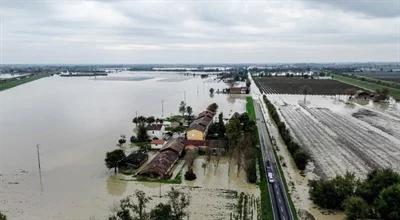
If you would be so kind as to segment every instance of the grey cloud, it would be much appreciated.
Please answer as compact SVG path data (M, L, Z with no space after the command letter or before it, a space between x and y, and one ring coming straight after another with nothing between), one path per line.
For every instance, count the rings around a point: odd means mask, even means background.
M31 1L0 1L0 12L4 21L4 61L14 63L76 63L87 62L91 63L106 62L152 63L175 62L259 62L265 59L279 61L300 61L303 55L303 61L323 61L329 58L336 59L395 60L398 56L397 45L400 38L398 29L400 21L392 7L393 2L388 6L377 6L374 2L358 1L326 1L322 3L313 0L297 1L122 1Z
M332 6L340 9L345 11L356 12L361 13L368 16L379 17L400 17L400 0L309 0L313 4L322 4Z

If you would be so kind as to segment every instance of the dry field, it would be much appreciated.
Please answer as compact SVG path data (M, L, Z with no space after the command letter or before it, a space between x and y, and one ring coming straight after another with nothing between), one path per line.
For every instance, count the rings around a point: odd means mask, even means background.
M389 135L379 131L355 118L335 113L326 108L307 107L305 106L285 104L279 107L281 114L290 128L295 139L310 152L316 167L315 171L321 178L328 178L344 174L348 171L355 173L357 176L362 177L371 169L381 167L390 167L396 170L400 171L400 141Z
M304 94L303 90L307 87L308 94L319 95L328 95L345 94L347 90L356 88L356 87L334 80L326 80L306 79L298 77L255 77L254 79L259 88L264 92L268 94Z

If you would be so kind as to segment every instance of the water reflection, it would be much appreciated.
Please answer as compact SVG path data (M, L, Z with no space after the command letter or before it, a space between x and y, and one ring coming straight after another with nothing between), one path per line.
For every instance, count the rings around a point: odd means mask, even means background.
M118 180L118 177L111 177L104 164L105 153L114 149L118 138L123 133L128 139L132 134L133 126L132 119L137 111L139 115L162 117L162 99L164 115L168 116L178 113L179 104L184 98L184 91L186 91L187 104L192 106L194 115L200 113L212 102L217 103L226 118L233 112L245 112L245 98L220 94L216 94L213 98L209 98L209 88L220 89L228 87L224 83L215 81L211 78L205 79L174 73L126 72L110 75L110 77L123 77L119 80L97 80L87 77L72 78L55 76L42 79L0 92L0 174L4 175L0 178L0 194L2 209L8 210L11 219L67 219L65 213L69 213L68 219L80 219L84 216L94 215L100 219L107 213L109 205L138 189L143 189L158 195L160 187L158 183L141 183ZM7 184L16 180L13 175L7 175L22 169L31 174L38 173L37 151L31 143L40 143L44 192L42 196L37 193L39 187L39 175L26 175L16 184ZM131 76L153 78L141 81L124 79ZM167 189L163 187L163 194ZM19 202L23 200L24 206Z
M120 196L124 194L127 188L127 186L128 182L126 181L121 180L115 177L117 176L114 175L109 177L108 176L106 187L107 185L107 192L111 195L116 196Z

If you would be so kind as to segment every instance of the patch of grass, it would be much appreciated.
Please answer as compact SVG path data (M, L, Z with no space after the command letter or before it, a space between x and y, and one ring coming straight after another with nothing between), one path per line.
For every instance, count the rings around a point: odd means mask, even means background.
M400 100L400 89L393 88L386 86L377 84L377 83L365 81L358 79L353 78L340 75L332 74L333 78L334 79L341 82L356 86L364 89L367 90L375 92L378 89L382 89L384 88L389 90L389 94L394 98L397 100Z
M265 169L264 164L262 158L261 149L259 148L257 149L258 165L259 163L260 179L259 185L261 196L261 219L264 220L273 220L272 206L271 201L269 195L269 184L266 179L265 173Z
M30 82L41 78L49 76L48 74L36 74L38 75L28 76L30 77L24 76L26 77L20 77L22 78L18 80L16 79L12 79L1 81L0 82L0 91L12 88L22 84Z
M289 193L288 194L289 190L288 185L284 175L283 170L279 161L278 162L278 169L282 178L284 187L285 187L286 194L288 198L290 209L292 210L293 216L295 220L298 220L296 209ZM276 159L278 156L274 148L273 151Z
M182 182L182 171L181 169L174 179L154 179L142 177L139 177L135 180L139 181L144 182L156 182L166 184L181 184Z
M273 220L272 206L269 194L269 188L268 190L269 185L266 179L265 169L260 148L258 128L256 127L255 133L256 141L257 142L255 148L256 155L255 155L258 162L259 173L260 175L260 179L258 183L260 189L261 205L261 219L264 220ZM246 110L250 119L251 120L255 121L256 119L254 105L252 97L249 96L245 98L247 102L246 105Z
M255 113L253 100L252 97L248 96L246 98L247 103L246 104L246 110L250 119L256 121L256 117Z

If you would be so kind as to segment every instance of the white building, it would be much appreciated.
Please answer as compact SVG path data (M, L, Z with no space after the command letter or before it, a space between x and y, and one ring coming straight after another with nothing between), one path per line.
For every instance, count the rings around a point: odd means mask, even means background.
M165 132L165 128L164 125L160 124L152 124L147 126L147 135L150 137L148 138L154 139L152 138L162 139Z
M165 142L165 140L161 139L156 139L158 140L153 140L150 142L151 148L151 149L155 150L159 150L160 149L164 146Z

